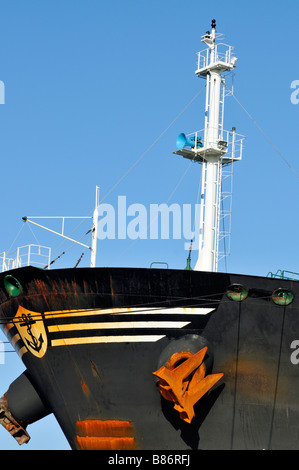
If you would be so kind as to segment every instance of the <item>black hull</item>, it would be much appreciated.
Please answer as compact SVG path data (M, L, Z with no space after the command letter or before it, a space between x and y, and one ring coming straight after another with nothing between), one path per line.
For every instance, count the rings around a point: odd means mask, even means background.
M202 449L298 449L299 395L299 377L295 341L299 339L298 282L229 274L171 270L104 268L43 271L35 268L22 268L0 276L0 310L3 329L22 359L27 369L26 376L40 399L40 412L33 412L19 401L18 394L23 395L21 379L8 396L8 404L14 418L26 426L45 414L53 412L72 449L98 448L113 449L196 450ZM163 366L174 352L185 350L195 353L204 346L209 347L206 366L212 374L223 373L223 377L194 405L195 416L190 423L183 421L172 402L162 397L157 386L157 378L153 373ZM227 297L227 287L237 283L247 288L248 296L242 301L234 301ZM294 301L288 305L276 305L271 296L279 287L294 294ZM14 276L22 287L22 292L14 297L8 294L3 281L8 274ZM31 326L23 320L23 330L18 328L25 313L31 312L31 325L39 325L41 335L33 335ZM108 422L108 435L105 427Z

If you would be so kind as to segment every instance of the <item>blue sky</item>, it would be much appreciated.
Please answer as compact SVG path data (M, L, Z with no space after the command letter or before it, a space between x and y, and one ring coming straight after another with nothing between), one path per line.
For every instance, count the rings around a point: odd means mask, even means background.
M0 105L1 217L0 252L12 250L23 244L39 242L52 248L56 256L67 247L56 237L23 223L22 216L86 216L93 210L96 185L100 186L100 201L156 140L199 91L204 82L195 76L196 53L204 48L200 36L210 29L211 19L216 18L217 31L225 35L225 43L234 46L238 60L234 80L235 96L292 167L293 172L232 96L226 100L224 129L236 126L238 132L246 136L243 160L234 166L234 176L231 254L227 260L227 271L261 275L283 269L299 272L299 254L297 248L298 221L296 211L299 178L298 141L299 106L291 103L291 82L299 79L297 18L299 7L297 1L237 1L153 0L149 2L110 0L43 0L0 0L0 80L5 84L5 104ZM139 203L145 205L166 202L188 166L188 161L173 154L177 135L181 132L188 133L204 127L204 93L202 93L174 123L134 168L106 198L104 202L115 205L119 195L127 196L128 204ZM140 240L133 244L128 240L102 240L98 247L98 266L149 266L152 261L167 261L170 268L184 269L187 255L183 240ZM26 449L68 449L68 445L52 416L28 428L32 438ZM195 204L200 176L200 166L193 163L170 202ZM6 352L4 364L0 364L0 394L4 393L10 384L24 369L16 354ZM73 266L83 251L77 246L52 267ZM20 449L4 429L0 429L0 449ZM81 266L89 266L89 254L85 253ZM89 229L89 225L82 224L78 238ZM70 222L66 230L72 231L77 222Z

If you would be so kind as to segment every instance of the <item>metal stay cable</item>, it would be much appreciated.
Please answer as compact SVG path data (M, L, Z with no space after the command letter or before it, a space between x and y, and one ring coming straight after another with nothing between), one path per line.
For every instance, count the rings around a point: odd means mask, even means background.
M191 166L194 161L195 156L195 154L193 158L190 162L183 174L180 178L178 182L166 201L166 204L168 204L182 182L189 170ZM114 263L116 261L124 255L139 239L138 237L137 239L133 240L131 244L126 248L123 251L118 257L114 259ZM198 189L197 200L196 204L198 204L198 202L201 190L201 177L200 180ZM195 220L194 218L193 229L193 234L195 230ZM194 236L192 237L190 248L189 252L190 254L191 247L194 237ZM204 156L203 158L205 159L206 152L205 150Z
M185 111L195 100L202 92L206 86L205 84L200 90L184 108L173 120L167 127L159 136L147 149L135 162L114 185L106 194L101 200L99 203L101 204L121 182L133 169L142 159L153 147L162 137L177 120ZM84 221L83 219L73 230L71 233L74 233ZM65 241L63 241L53 252L57 251L60 246L62 246ZM93 210L87 215L89 216L92 214ZM174 192L175 192L177 188L175 188ZM183 179L184 175L182 178Z
M24 224L22 224L22 226L15 238L11 244L10 248L9 249L9 253L10 251L14 245L17 239L22 231L24 227Z
M281 153L262 129L257 123L254 119L240 102L236 97L232 91L224 84L224 85L227 89L232 95L236 101L260 131L272 146L278 154L280 156L297 178L299 178L299 174L298 174L287 160Z
M13 241L10 246L9 251L10 252L10 250L11 250L23 229L25 225L24 222L21 227L21 228ZM39 240L38 240L33 231L31 227L29 225L29 228L33 236L38 244L40 244ZM12 253L6 253L8 254L12 254Z
M45 266L44 267L43 269L46 269L60 258L77 243L75 242L74 241L69 247L64 250L66 251L61 252L58 256ZM89 229L78 241L81 241L90 231ZM64 242L64 241L59 245L60 247ZM83 254L86 249L86 247L83 251ZM55 250L56 252L59 247L58 247Z
M166 204L169 204L168 203L178 188L189 170L193 160L191 160L185 171L176 185L176 186L166 201ZM136 238L136 239L132 241L130 245L123 250L113 261L115 262L120 258L130 249L131 249L133 245L137 243L140 239L141 238Z
M195 308L200 306L202 308L210 308L212 304L220 304L219 296L223 296L226 292L217 292L213 294L209 294L209 298L205 295L201 296L185 297L172 296L164 300L160 300L158 309L163 313L163 310L169 308L168 304L170 300L178 304L180 307L183 301L193 301L192 304L188 305L191 308ZM148 309L156 308L157 304L156 299L155 301L145 302L134 304L135 312L136 313L147 313ZM52 318L54 312L43 312L43 314L39 313L32 313L31 318L36 320ZM6 324L10 322L16 323L24 321L22 318L16 319L14 315L10 317L0 318L0 324ZM118 310L116 308L113 314L114 315L122 312L121 308L130 308L133 306L131 305L125 305ZM105 295L109 296L112 294L109 292L100 295ZM2 303L1 305L4 305L11 300ZM95 309L91 308L86 310L94 311ZM123 295L121 294L115 293L114 295ZM80 315L80 309L77 314ZM99 311L106 309L98 309ZM69 313L77 313L75 311Z
M106 195L100 202L102 202L115 188L122 180L138 163L154 145L166 132L173 124L202 92L206 86L205 84L201 89L192 99L170 124L160 135L154 142L141 156L130 168L123 176L111 189ZM190 162L186 169L173 190L165 203L168 203L173 196L176 191L185 177L190 168L192 163L194 162L194 157ZM116 261L124 255L139 239L138 239L133 240L131 244L126 248L124 249L122 253L113 260Z
M187 307L194 308L198 307L205 308L210 308L212 304L223 304L227 303L231 304L231 300L220 300L226 292L216 292L212 294L206 295L186 296L188 297L172 296L164 300L160 299L158 308L162 313L165 308L169 308L168 304L170 300L181 306L183 301L194 301ZM134 308L139 309L134 312L136 313L146 313L148 309L157 308L157 301L153 299L153 301L134 304ZM53 312L43 312L43 314L39 313L32 314L30 318L39 319L46 319L53 316ZM0 318L0 324L6 324L10 322L16 323L24 320L20 319L16 320L14 315L10 317ZM113 313L114 315L122 312L121 308L131 308L132 304L128 305L123 305L118 312L117 308ZM237 343L239 345L240 324L238 324ZM264 299L271 299L271 296L266 296L260 298ZM110 292L105 293L100 294L110 296ZM114 293L115 297L123 294ZM5 305L9 300L2 303L1 305ZM95 309L91 308L86 310L94 311ZM237 346L237 353L239 349L239 346ZM237 321L240 322L240 317ZM76 314L76 311L72 312Z
M177 120L193 102L201 93L204 89L206 86L205 84L201 89L184 108L173 120L167 127L159 136L135 162L124 174L118 181L108 192L101 200L100 203L108 197L108 196L121 182L133 169L152 148L162 137L168 130Z

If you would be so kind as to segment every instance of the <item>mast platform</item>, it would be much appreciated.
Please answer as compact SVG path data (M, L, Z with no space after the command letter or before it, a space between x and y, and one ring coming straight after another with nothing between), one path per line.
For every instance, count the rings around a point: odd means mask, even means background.
M185 136L189 138L195 137L195 144L194 148L188 148L184 147L173 152L175 154L196 162L201 163L211 157L216 157L217 159L221 159L222 164L232 163L234 161L240 161L242 158L243 144L244 136L236 133L234 128L230 131L222 131L222 136L216 141L209 145L204 139L202 147L197 147L196 144L198 137L204 133L205 129L200 130Z

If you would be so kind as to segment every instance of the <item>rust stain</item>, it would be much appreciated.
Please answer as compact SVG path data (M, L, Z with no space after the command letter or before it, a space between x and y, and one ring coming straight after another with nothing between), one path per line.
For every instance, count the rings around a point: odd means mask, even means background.
M101 381L102 379L102 378L96 366L93 362L94 361L90 360L92 371L94 376L98 377Z
M65 284L62 280L60 283L60 285L62 293L62 294L65 298L68 292L67 285L67 281L65 281Z
M27 291L27 296L29 297L38 296L42 297L43 300L46 306L47 305L48 307L48 301L47 297L49 293L48 289L44 281L43 281L39 279L34 279L28 284Z
M251 359L245 358L239 358L237 369L235 358L232 359L222 364L222 369L226 369L226 375L229 380L234 380L237 375L237 385L239 390L253 397L255 395L262 399L272 398L272 394L275 387L276 375L276 363L263 362L263 358L255 358Z
M77 296L78 294L77 287L77 283L73 281L72 282L72 287L74 295Z
M110 285L111 295L113 298L114 294L113 285L112 281L112 277L110 274Z
M19 445L26 443L30 440L30 437L26 430L26 424L22 422L17 421L12 415L8 406L8 402L7 397L8 391L0 399L0 424L15 438Z
M132 450L136 449L136 442L133 433L133 427L130 421L110 420L85 420L83 421L77 421L76 426L77 426L78 434L76 437L79 447L83 450Z
M36 295L41 293L42 292L47 292L47 289L45 284L44 281L37 279L35 279L35 280L29 283L28 290L28 295Z
M89 393L89 389L86 383L81 379L81 383L83 391L87 394Z
M52 281L51 292L53 292L54 295L58 295L59 293L58 286L56 281Z

